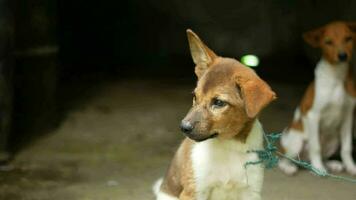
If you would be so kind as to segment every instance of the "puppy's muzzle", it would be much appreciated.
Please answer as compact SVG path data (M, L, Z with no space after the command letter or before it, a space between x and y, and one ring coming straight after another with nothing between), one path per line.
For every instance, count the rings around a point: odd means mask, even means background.
M216 133L207 135L203 134L196 133L194 130L195 127L194 126L191 122L183 120L181 123L180 127L182 132L188 137L193 140L199 142L209 139L214 138L219 135Z

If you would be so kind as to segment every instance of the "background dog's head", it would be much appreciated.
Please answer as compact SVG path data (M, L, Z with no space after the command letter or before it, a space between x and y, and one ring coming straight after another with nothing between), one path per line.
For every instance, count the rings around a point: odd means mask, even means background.
M316 48L318 47L322 49L322 53L324 58L328 61L333 64L343 62L348 62L351 60L353 49L354 43L356 40L356 23L337 22L333 22L324 26L311 31L307 32L303 35L304 40L310 45Z
M194 91L193 106L186 116L182 121L181 126L182 131L190 138L197 141L202 141L214 137L227 138L238 137L245 138L250 129L255 118L260 111L275 98L275 94L265 82L257 76L257 74L251 69L242 65L237 60L218 56L204 44L194 32L187 30L191 54L194 62L196 64L195 71L198 78L197 86Z

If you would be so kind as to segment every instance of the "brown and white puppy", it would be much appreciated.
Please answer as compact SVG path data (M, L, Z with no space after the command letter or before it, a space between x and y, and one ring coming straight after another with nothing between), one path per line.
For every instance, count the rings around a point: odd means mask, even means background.
M155 184L154 191L158 200L250 200L259 200L263 179L263 168L258 165L244 168L245 162L258 160L256 153L247 153L248 150L253 150L263 149L263 130L260 123L256 118L260 111L275 98L275 94L266 83L257 76L253 70L230 58L219 57L202 42L197 35L190 30L187 31L190 49L193 60L196 65L195 72L198 78L197 86L194 91L193 105L181 124L181 128L187 137L181 144L174 157L166 176Z
M299 106L295 111L294 118L290 126L285 130L281 140L281 144L287 155L295 158L299 156L305 159L309 159L314 167L323 170L342 171L344 167L348 173L356 175L356 166L351 155L352 149L352 133L353 113L356 95L349 64L352 55L354 42L356 41L356 23L333 22L322 27L304 34L304 40L313 47L321 48L322 52L322 57L315 69L315 80L309 85ZM282 160L279 164L280 168L287 174L293 174L297 171L297 167L286 160ZM328 158L335 153L341 143L341 154L342 162L336 161L327 161Z

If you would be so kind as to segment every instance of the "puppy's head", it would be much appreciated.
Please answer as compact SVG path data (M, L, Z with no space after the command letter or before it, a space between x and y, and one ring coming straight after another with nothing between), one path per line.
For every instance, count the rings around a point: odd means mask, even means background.
M318 47L322 49L322 53L324 58L329 62L333 64L344 62L348 62L351 60L354 43L356 40L356 23L336 22L331 23L317 29L308 32L303 35L304 40L309 44L314 47Z
M198 78L197 86L194 91L193 103L192 107L186 116L182 121L181 126L182 131L190 138L196 141L202 141L207 139L216 137L228 139L236 137L243 137L250 129L254 120L260 111L275 98L275 94L265 82L258 77L252 69L244 66L235 59L219 57L202 42L197 35L190 30L187 31L191 54L194 62L196 64L195 71Z

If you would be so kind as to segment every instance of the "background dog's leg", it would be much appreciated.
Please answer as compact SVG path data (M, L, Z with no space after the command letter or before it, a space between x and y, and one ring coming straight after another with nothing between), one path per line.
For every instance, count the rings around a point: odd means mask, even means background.
M337 173L341 173L339 172L343 171L344 167L343 163L337 160L329 160L325 162L327 169L331 171L332 172Z
M354 106L350 107L352 108L345 109L345 115L346 117L341 127L341 157L344 164L347 172L353 175L356 175L356 166L352 157L352 132L353 112L353 108Z
M318 113L310 111L304 119L303 117L303 124L306 126L306 130L308 135L308 144L309 148L308 150L309 158L311 162L312 165L320 170L325 171L326 171L326 169L323 164L322 162L321 153L321 148L319 134L320 115Z
M293 175L298 171L298 167L294 164L290 162L290 161L284 158L283 158L279 161L278 166L285 174L289 175Z
M281 143L285 151L286 155L292 158L298 158L298 157L301 152L303 148L304 139L303 136L305 133L301 131L293 129L290 129L283 133L283 136L281 140ZM279 161L278 165L281 170L285 173L289 175L293 175L297 172L298 168L295 164L292 163L288 160L284 158Z

